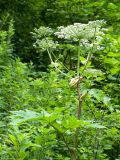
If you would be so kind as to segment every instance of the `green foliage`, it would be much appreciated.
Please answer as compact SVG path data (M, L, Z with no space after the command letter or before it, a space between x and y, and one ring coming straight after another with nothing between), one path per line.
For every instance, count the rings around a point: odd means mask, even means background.
M13 42L14 40L14 52L11 54L13 54L20 57L20 58L24 59L25 62L30 62L30 58L32 57L32 60L37 60L36 56L34 59L34 51L32 46L31 48L32 38L30 34L30 33L33 29L41 24L44 24L44 22L42 19L42 13L45 7L45 3L46 4L44 0L38 1L40 0L24 0L26 1L20 0L3 0L5 1L0 1L0 27L5 28L6 28L7 25L10 19L12 19L14 20L14 24L15 32ZM3 22L4 21L7 23L3 24Z
M100 0L96 1L90 0L45 0L23 0L5 0L0 2L0 92L0 160L52 160L56 159L61 160L97 160L116 160L120 159L120 137L119 133L120 127L120 96L119 92L120 88L120 40L119 35L120 5L118 0ZM13 56L15 55L20 56L24 62L28 62L32 61L30 64L22 63L20 59ZM47 72L35 71L35 68L48 71ZM104 24L109 29L102 28ZM35 39L34 47L37 49L35 50L32 44ZM106 20L106 24L102 21L100 19ZM41 24L42 27L38 28Z
M8 65L6 64L10 62L9 61L12 51L13 53L13 48L11 42L11 38L12 40L14 32L13 25L13 21L11 20L9 24L8 31L4 30L0 30L0 66L1 70L5 65Z
M101 27L103 21L94 21L87 24L77 24L77 28L73 25L58 28L58 31L55 31L50 28L41 27L32 34L36 39L35 46L40 53L42 48L43 54L46 54L46 50L51 63L48 73L36 72L36 73L25 64L20 61L20 59L10 59L8 55L3 62L9 61L9 63L4 63L4 68L1 71L0 86L0 98L1 124L0 132L1 136L0 145L0 159L6 160L10 159L17 160L45 160L49 159L82 160L94 159L105 160L119 159L120 138L119 133L120 125L119 96L118 92L119 82L119 60L119 37L117 42L110 34L103 35L104 31ZM67 70L68 64L62 62L60 57L56 54L61 48L65 49L69 46L69 49L75 52L71 56L72 64L74 69ZM8 54L8 50L12 47L11 42L7 43L7 37L12 37L14 31L10 28L11 32L4 31L3 39L1 42L2 45L4 40L5 46L1 45L4 55ZM90 37L85 33L92 31ZM83 34L81 26L86 29ZM69 32L71 28L77 32ZM49 46L48 40L52 41ZM42 40L47 43L44 46L44 44ZM80 36L75 37L76 33ZM56 47L52 46L57 43ZM97 43L97 47L93 45Z
M84 109L82 111L82 116L80 120L77 120L75 116L75 112L77 104L76 92L75 89L71 89L68 84L68 79L60 80L58 74L52 71L48 76L49 78L46 77L41 80L36 80L32 82L32 85L36 85L35 90L39 90L41 91L38 96L41 102L40 106L35 108L31 108L31 110L22 111L16 111L12 112L10 125L14 126L18 126L21 133L29 133L30 138L34 146L31 145L29 148L29 159L35 158L36 159L52 159L63 159L71 157L71 153L74 148L73 138L75 130L78 126L80 128L79 135L79 143L78 149L79 159L87 159L96 157L100 159L106 159L107 153L109 158L109 152L114 151L114 144L116 144L116 137L119 142L119 133L117 128L116 123L120 124L119 123L120 118L119 113L111 111L111 114L108 114L109 110L109 100L106 96L101 90L95 89L90 89L89 93L85 99L84 105ZM117 157L119 153L116 153L115 157ZM14 157L17 152L14 152ZM17 132L12 129L14 131L13 134ZM117 144L119 148L119 143ZM100 104L100 106L97 105Z

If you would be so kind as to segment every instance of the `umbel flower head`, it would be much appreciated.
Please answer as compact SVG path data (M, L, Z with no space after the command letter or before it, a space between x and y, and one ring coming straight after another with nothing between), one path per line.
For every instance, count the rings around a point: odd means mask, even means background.
M53 33L57 36L59 37L57 38L61 38L69 40L78 41L82 39L86 39L89 40L95 36L95 34L98 35L104 34L103 33L101 29L101 28L105 23L105 21L101 20L97 20L95 21L91 21L87 24L77 23L72 24L74 25L70 25L66 27L63 26L59 27L58 28L58 32Z
M42 38L50 36L53 34L53 30L51 28L42 26L41 27L37 29L36 27L34 30L34 32L31 32L33 36L33 37L38 38Z
M52 49L50 48L55 49L57 47L58 43L53 41L53 40L48 37L47 38L43 38L42 40L37 39L33 46L36 48L37 48L42 51L46 51L48 49Z

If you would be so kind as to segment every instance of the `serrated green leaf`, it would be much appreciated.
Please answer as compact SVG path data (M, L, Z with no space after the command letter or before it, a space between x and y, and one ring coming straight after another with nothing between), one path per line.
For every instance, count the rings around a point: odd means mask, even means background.
M97 123L93 123L93 124L88 125L93 128L103 129L107 128L106 127Z

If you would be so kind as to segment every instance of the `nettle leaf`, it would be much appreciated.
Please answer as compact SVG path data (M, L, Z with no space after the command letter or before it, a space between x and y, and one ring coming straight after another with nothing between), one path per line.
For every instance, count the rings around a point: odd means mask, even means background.
M1 121L0 122L0 128L5 127L6 126L5 122Z
M105 57L104 59L104 63L112 65L110 64L115 65L119 64L119 60L114 58L109 58Z
M53 122L54 121L58 118L58 114L54 113L50 114L48 114L42 118L45 120L49 123Z
M110 69L111 74L114 74L112 75L119 73L120 71L119 66L115 65L117 66L114 66L114 67ZM120 65L120 64L119 63L119 65Z
M101 129L105 129L106 127L98 123L94 123L87 126L89 126L89 127Z
M103 99L104 95L104 94L101 90L97 89L91 89L89 92L90 95L95 98L99 101L101 101Z
M19 149L19 142L14 135L10 134L8 134L9 137L11 141L17 149L18 147Z
M89 69L86 69L85 73L87 76L98 77L104 77L104 73L100 70L91 68L87 68Z
M61 133L64 133L65 131L64 127L63 129L61 125L56 122L53 123L49 123L50 125L51 126L57 131Z
M22 151L23 152L19 152L19 157L21 157L16 160L23 160L28 156L28 152Z
M106 106L107 105L110 103L110 97L104 96L103 98L103 102Z
M109 57L120 57L120 54L118 53L110 52L106 55Z
M95 98L100 102L101 102L107 106L110 104L110 97L106 96L104 92L102 90L96 89L91 89L89 92L90 95Z
M10 115L11 121L10 125L11 123L12 125L24 123L24 122L29 121L37 120L41 118L41 115L39 113L29 110L24 110L26 111L19 110L21 111L13 111L11 117Z
M82 64L84 64L88 61L83 57L81 55L79 59Z
M38 120L36 121L40 120L44 121L49 124L50 123L54 122L58 117L58 113L49 113L46 111L44 110L40 112L42 113L38 113L30 110L24 110L26 111L19 110L21 111L15 111L11 112L14 114L11 116L10 115L11 121L11 123L9 124L14 125L19 125L25 122L35 121Z
M62 124L64 128L69 129L73 129L79 127L81 123L80 121L75 118L77 117L71 116L67 118L68 119L63 120Z
M64 107L59 107L61 108L56 108L54 111L54 112L59 114L60 113L66 110L66 108ZM62 98L62 97L61 96L61 98Z
M90 122L82 120L79 120L75 118L77 117L71 116L66 119L62 121L62 126L67 129L74 129L80 127L87 127L85 126L89 125Z

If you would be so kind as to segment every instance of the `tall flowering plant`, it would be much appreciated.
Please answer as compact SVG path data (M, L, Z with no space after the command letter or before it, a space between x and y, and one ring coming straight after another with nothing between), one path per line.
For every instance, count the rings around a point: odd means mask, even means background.
M84 79L84 74L88 69L88 64L91 58L93 53L95 52L103 49L102 42L106 29L101 27L106 24L104 20L99 20L95 21L91 21L86 24L78 23L74 23L73 25L65 26L67 27L62 26L58 27L55 31L48 27L40 27L39 29L35 29L35 33L32 33L35 38L36 38L36 42L34 43L34 47L41 51L47 51L49 57L51 62L51 65L62 74L65 76L69 77L70 81L69 85L72 87L76 88L78 101L78 105L76 108L76 120L80 121L82 111L83 101L87 94L88 94L88 90L87 90L83 93L80 86ZM72 42L78 46L77 60L76 69L77 67L74 77L71 77L70 74L66 74L59 66L60 66L60 61L58 64L58 59L54 60L53 55L54 50L59 49L59 39L61 39L67 43L72 43ZM78 139L79 135L79 132L80 128L76 126L73 138L74 146L74 148L70 149L69 150L72 159L76 160L78 159L77 150L79 143ZM82 51L84 48L84 58L81 58L82 54L83 55ZM81 67L80 65L82 62L83 66ZM93 71L97 72L97 69ZM98 74L102 74L100 71ZM92 73L93 69L91 69ZM53 40L56 39L58 40Z

